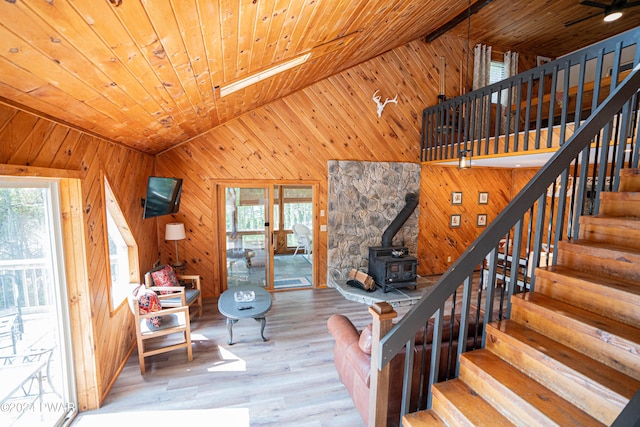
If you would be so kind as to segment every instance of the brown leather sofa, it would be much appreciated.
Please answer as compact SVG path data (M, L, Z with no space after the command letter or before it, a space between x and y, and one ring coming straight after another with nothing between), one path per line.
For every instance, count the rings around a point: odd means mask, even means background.
M365 424L368 424L370 378L371 368L371 325L359 332L349 319L342 315L336 314L329 318L327 324L329 331L335 340L334 355L334 362L340 379L345 386ZM457 339L459 328L459 316L455 316L453 324L450 317L446 315L443 327L443 342L441 346L441 353L439 373L439 382L455 374L455 354L457 350ZM387 426L395 426L399 425L405 350L391 360L389 397L387 415ZM414 411L418 404L423 348L422 344L425 340L424 327L416 336L414 351L414 367L412 375L412 386L410 411ZM424 356L427 364L424 368L422 384L428 384L429 364L431 356L431 345L426 345ZM475 311L469 317L474 320L468 331L467 350L473 348L475 342L474 338L475 330ZM431 344L433 333L433 318L427 325L426 343ZM420 407L424 408L427 393L423 393ZM449 349L449 337L453 338ZM447 360L451 353L451 362Z

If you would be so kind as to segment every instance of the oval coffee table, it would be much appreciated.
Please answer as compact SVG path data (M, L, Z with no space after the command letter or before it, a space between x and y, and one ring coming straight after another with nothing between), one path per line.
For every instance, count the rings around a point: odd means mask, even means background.
M265 313L269 311L272 305L272 299L270 293L262 287L256 286L244 285L242 286L234 286L223 292L218 301L218 309L226 318L227 329L229 334L228 344L233 345L232 327L239 319L252 318L261 323L261 336L264 342L268 340L263 336L266 323ZM252 291L255 295L254 301L236 301L235 295L237 291L246 294Z

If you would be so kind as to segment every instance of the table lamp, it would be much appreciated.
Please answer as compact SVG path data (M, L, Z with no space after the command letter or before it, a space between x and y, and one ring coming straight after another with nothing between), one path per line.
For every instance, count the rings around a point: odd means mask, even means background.
M178 249L178 240L182 240L186 238L185 228L183 223L167 223L165 230L165 240L170 241L172 240L175 241L176 260L173 266L181 266L181 263L179 262Z

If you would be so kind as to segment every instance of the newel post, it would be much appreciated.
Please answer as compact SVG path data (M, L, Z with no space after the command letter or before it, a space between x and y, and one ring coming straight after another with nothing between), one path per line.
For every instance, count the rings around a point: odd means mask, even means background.
M373 315L372 333L371 369L369 402L368 427L386 426L389 393L389 380L390 364L387 364L382 370L378 370L377 363L380 351L379 348L380 339L386 335L393 326L392 320L398 316L391 305L385 302L375 304L369 308L369 312Z

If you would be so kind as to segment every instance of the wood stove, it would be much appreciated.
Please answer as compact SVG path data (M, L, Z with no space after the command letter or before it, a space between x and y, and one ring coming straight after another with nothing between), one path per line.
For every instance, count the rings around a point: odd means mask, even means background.
M408 193L405 197L406 202L405 206L384 232L382 238L382 246L374 247L369 247L369 259L368 274L374 278L375 282L383 288L385 294L389 289L412 286L417 287L417 258L409 255L408 248L401 246L392 246L392 239L413 212L418 204L418 199L416 193Z
M369 247L369 275L373 277L377 284L382 287L385 294L389 289L412 286L417 286L416 278L417 258L408 255L408 248L404 247ZM399 251L402 254L398 255Z

